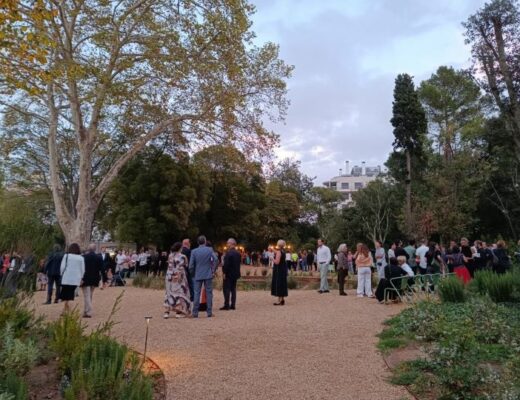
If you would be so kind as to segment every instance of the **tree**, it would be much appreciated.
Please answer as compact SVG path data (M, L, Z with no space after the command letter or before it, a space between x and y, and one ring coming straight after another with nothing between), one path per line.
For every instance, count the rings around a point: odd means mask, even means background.
M315 222L318 228L321 237L330 242L333 236L337 226L336 222L340 213L340 204L343 198L340 192L332 189L321 187L313 187L310 193L311 199L308 207L309 211L312 210L315 215Z
M520 49L520 14L517 0L494 0L485 5L464 23L466 42L472 46L472 55L479 72L485 76L485 80L481 80L482 85L487 92L492 95L496 105L504 117L509 131L516 147L516 157L520 162L520 60L518 56Z
M466 71L456 71L451 67L440 66L431 78L422 82L418 90L418 94L429 120L429 133L438 147L439 154L443 154L445 161L449 162L453 159L454 155L464 144L469 142L465 139L471 136L474 131L480 129L483 121L483 117L481 112L480 89L471 76Z
M199 231L192 232L194 216L204 213L208 209L209 183L202 172L190 164L188 157L179 157L175 159L158 149L150 148L128 164L126 169L114 183L111 189L103 201L103 205L100 209L105 211L101 220L103 228L115 233L115 238L121 241L130 241L143 245L154 244L163 249L168 248L175 240L179 240L182 235L195 236Z
M46 2L51 18L38 28L38 36L53 44L45 48L48 54L46 61L24 57L13 49L25 45L17 38L16 45L2 53L0 67L4 75L0 83L4 111L14 112L31 124L40 123L39 129L25 130L25 144L13 157L14 161L29 157L33 154L45 154L38 162L44 170L53 198L57 219L68 242L77 242L84 247L89 240L96 210L120 171L150 142L159 142L168 138L198 147L215 142L235 143L253 156L261 156L263 151L269 151L278 138L261 123L265 118L282 119L287 106L285 81L293 70L278 58L278 47L271 43L258 47L254 45L250 19L255 7L245 2L232 0L179 0L172 2L164 0L141 0L134 2L88 0L78 2L66 0ZM35 17L21 7L19 24L36 25ZM71 165L63 165L62 155L70 151ZM41 146L45 140L46 148L42 151Z
M394 128L394 133L395 139L393 144L394 152L403 152L406 160L406 177L405 184L406 192L405 215L405 230L408 235L412 235L413 231L412 204L412 187L413 169L412 160L421 158L425 141L427 125L425 114L420 102L411 76L404 74L399 74L395 81L392 124Z
M372 242L379 240L384 243L387 238L389 233L397 231L397 221L394 213L398 206L399 202L398 189L393 185L378 179L369 184L363 189L353 193L354 207L362 224L363 229L366 237Z

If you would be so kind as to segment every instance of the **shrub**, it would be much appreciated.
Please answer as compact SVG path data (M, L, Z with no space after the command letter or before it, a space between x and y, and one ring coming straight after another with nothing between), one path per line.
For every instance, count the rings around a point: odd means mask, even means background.
M513 273L497 274L490 271L476 272L474 282L472 282L472 286L480 295L489 295L492 300L496 302L509 302L513 300L513 296L514 286L516 282L516 278Z
M141 370L138 358L129 352L127 347L118 343L112 338L95 333L88 337L82 351L75 354L71 360L70 385L64 392L65 399L70 400L84 397L90 399L152 399L152 389L150 379L145 376Z
M14 331L10 324L7 324L1 334L3 339L2 346L0 353L0 364L4 372L11 372L18 376L23 376L35 365L39 355L38 349L32 341L22 342L21 340L14 337Z
M4 298L0 300L0 330L3 330L8 323L12 327L15 337L19 337L27 332L32 327L39 325L42 320L41 318L36 318L33 310L28 307L29 297L23 295L20 295L8 298Z
M457 277L450 277L445 279L441 280L439 287L439 295L443 303L444 302L461 303L466 300L466 295L464 289L464 285L462 281Z
M268 270L266 269L262 269L261 273L262 275L262 276L266 277L268 273Z
M297 281L295 280L293 276L289 276L287 280L287 283L288 289L292 289L290 290L296 289L298 285L297 286Z
M16 376L13 372L10 372L0 380L0 400L24 400L28 399L28 390L26 385L21 377Z
M57 321L50 325L51 338L49 346L58 356L59 360L59 369L61 373L67 373L69 370L71 365L71 361L74 354L81 351L84 341L83 335L86 327L81 322L78 311L72 311L74 312L64 314Z

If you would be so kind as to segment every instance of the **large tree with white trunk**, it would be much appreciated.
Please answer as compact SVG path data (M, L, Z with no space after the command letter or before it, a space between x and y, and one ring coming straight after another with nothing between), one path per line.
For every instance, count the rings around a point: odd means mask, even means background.
M271 43L257 47L250 19L255 8L243 0L51 0L42 2L52 17L36 24L27 2L19 2L19 24L35 28L45 46L44 57L21 57L15 47L1 53L0 102L4 114L2 134L4 149L10 149L11 179L22 176L33 185L46 184L52 193L57 219L69 243L76 242L83 246L89 242L96 210L110 186L127 163L150 142L170 140L197 148L216 142L235 144L250 154L260 156L277 142L277 136L265 128L262 120L283 118L287 106L285 82L293 69L279 59L277 46Z

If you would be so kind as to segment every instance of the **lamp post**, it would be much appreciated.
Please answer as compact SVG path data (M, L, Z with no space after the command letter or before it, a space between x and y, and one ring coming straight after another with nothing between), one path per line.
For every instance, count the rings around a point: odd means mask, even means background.
M149 329L149 325L150 321L152 318L151 316L145 316L146 324L145 344L144 348L143 361L143 365L145 361L146 360L147 346Z

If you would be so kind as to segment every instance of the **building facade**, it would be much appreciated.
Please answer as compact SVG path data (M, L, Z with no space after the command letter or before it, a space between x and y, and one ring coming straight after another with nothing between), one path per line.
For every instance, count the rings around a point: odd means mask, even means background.
M382 171L380 166L374 167L366 167L364 161L361 166L356 165L350 169L348 160L345 167L345 174L341 168L338 175L323 183L325 187L338 191L342 194L343 198L342 206L347 206L353 204L352 195L355 192L366 187L369 182L376 180Z

